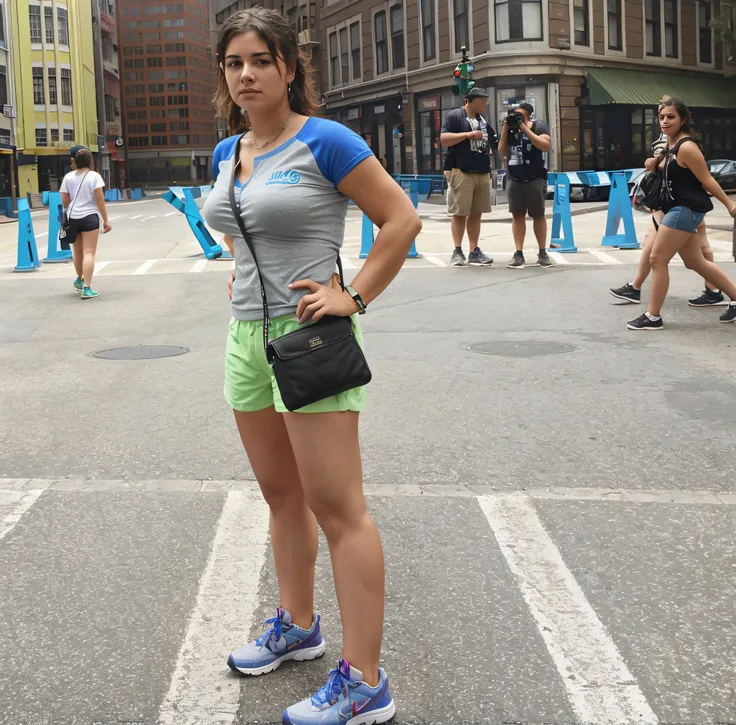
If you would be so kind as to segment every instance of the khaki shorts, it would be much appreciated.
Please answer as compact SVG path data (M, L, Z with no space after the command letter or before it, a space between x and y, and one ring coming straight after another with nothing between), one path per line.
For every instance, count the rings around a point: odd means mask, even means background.
M547 188L547 180L542 178L534 179L525 183L517 181L509 176L507 182L507 195L510 213L515 216L528 214L533 219L545 217L545 203Z
M471 214L477 214L488 213L492 211L491 200L491 184L490 173L467 173L457 169L444 172L448 185L447 201L449 214L465 217Z

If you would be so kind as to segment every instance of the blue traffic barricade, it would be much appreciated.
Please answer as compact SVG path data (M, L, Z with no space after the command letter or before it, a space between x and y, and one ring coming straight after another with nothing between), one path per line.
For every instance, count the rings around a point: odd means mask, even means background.
M577 249L574 242L570 202L570 174L564 173L550 174L549 180L554 186L553 217L550 244L560 245L551 251L562 253L576 253Z
M361 248L359 256L362 259L367 258L372 248L378 229L364 212L362 215L361 234ZM419 189L420 182L415 179L407 180L407 193L415 209L418 207ZM420 256L413 240L407 258L419 258Z
M40 266L33 227L29 203L26 199L19 199L17 203L18 205L18 237L17 264L13 271L17 272L31 272L36 270Z
M43 259L43 263L58 263L67 262L72 259L72 253L70 249L61 249L61 241L59 237L63 212L63 206L60 191L47 192L46 203L48 203L49 213L47 245L47 256Z
M201 247L207 259L233 259L228 250L224 251L220 245L216 243L206 226L196 205L195 196L202 197L202 187L183 188L179 187L169 187L169 191L161 197L184 214L190 227Z
M636 249L640 248L633 219L632 206L629 198L627 172L612 172L610 176L611 180L611 189L608 204L606 228L602 241L602 247L614 247L622 249ZM619 233L620 224L623 223L623 232Z

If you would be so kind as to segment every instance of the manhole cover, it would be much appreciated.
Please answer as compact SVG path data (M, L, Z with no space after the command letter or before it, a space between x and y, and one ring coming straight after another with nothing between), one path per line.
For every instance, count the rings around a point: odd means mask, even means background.
M169 357L182 355L189 352L188 348L177 346L155 345L143 345L137 346L123 347L100 351L93 353L93 357L114 360L139 360Z
M496 341L475 343L469 346L468 350L475 353L507 357L534 357L570 353L576 349L573 345L551 341Z

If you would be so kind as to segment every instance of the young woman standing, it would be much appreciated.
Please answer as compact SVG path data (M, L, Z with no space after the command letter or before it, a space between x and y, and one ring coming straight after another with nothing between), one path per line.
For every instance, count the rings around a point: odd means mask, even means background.
M652 271L652 285L647 312L626 324L632 330L659 330L664 326L660 314L669 286L669 262L678 252L686 267L695 271L715 288L723 291L731 300L728 309L719 319L723 322L734 322L736 318L736 287L719 267L705 258L697 231L707 212L713 209L709 193L724 204L731 215L736 218L736 203L730 200L710 174L703 155L694 138L690 113L685 103L679 99L669 98L661 105L659 115L661 130L667 137L668 153L659 160L651 159L647 161L647 169L659 167L669 181L672 199L662 210L664 215L659 225L650 256Z
M364 499L357 425L366 394L361 387L321 401L296 412L287 412L264 353L262 303L256 267L231 209L229 195L234 163L237 206L255 249L269 304L271 339L328 315L351 317L371 303L397 275L422 224L406 195L390 177L362 139L342 125L312 116L316 107L312 72L299 52L295 33L278 12L259 7L236 13L223 26L217 44L219 114L228 118L231 131L249 124L250 132L221 141L214 153L215 185L202 210L206 223L233 239L236 271L231 286L233 313L227 343L225 397L233 409L240 435L270 512L271 537L279 586L280 603L265 635L231 653L228 663L233 670L254 675L270 673L285 660L305 661L321 656L325 647L313 606L318 524L328 540L343 629L342 657L320 691L283 711L283 723L387 723L395 711L385 672L379 668L384 608L384 565L381 541ZM347 291L331 283L343 237L348 199L352 199L380 229L371 254Z
M81 299L94 299L100 294L91 288L91 284L95 263L95 256L100 230L100 218L102 218L106 234L111 230L108 218L103 189L105 185L101 175L91 169L93 162L92 152L81 146L73 156L74 169L64 176L60 189L62 203L70 222L65 239L72 247L73 262L77 276L72 285L81 292Z

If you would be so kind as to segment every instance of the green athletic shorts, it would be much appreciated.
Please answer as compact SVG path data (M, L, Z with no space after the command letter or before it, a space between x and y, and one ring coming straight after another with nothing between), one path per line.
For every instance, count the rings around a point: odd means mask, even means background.
M266 358L263 339L263 321L241 321L233 318L230 322L226 350L226 361L224 395L229 405L235 410L243 412L253 412L273 407L280 413L289 412L283 403L273 371ZM365 387L360 387L325 399L300 409L298 413L310 413L362 411L365 404ZM271 339L282 336L299 328L299 323L295 316L289 315L271 320L270 331ZM356 315L352 317L353 328L359 343L363 347L362 333Z

